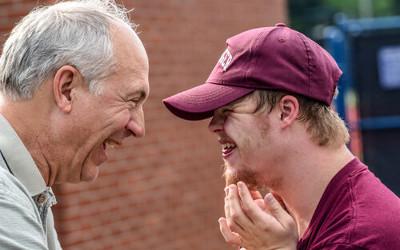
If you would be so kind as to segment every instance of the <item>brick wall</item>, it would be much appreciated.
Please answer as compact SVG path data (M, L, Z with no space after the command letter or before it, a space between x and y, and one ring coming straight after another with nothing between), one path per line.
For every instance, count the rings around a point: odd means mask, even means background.
M223 213L223 181L221 177L221 169L220 150L213 135L209 134L206 128L207 122L187 122L179 120L166 111L161 104L161 99L180 90L193 86L205 80L225 47L224 41L227 37L249 28L269 25L286 20L286 1L279 0L124 0L126 7L135 9L131 18L139 25L140 36L148 52L150 63L150 75L151 95L145 107L146 125L146 137L140 140L132 139L123 147L112 152L110 161L101 168L101 174L97 182L74 185L62 185L55 188L59 202L55 210L56 224L64 249L88 249L92 250L109 249L183 249L202 249L215 250L228 249L219 232L217 220ZM38 0L0 0L0 26L1 40L17 20L36 4Z

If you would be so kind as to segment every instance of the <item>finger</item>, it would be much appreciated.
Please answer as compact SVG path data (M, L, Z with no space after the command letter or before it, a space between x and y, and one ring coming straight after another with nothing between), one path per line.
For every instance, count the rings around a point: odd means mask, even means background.
M229 229L229 230L238 231L239 227L232 219L231 214L230 204L231 204L229 200L231 199L230 194L230 189L228 185L226 188L225 186L225 193L226 195L224 201L224 207L225 213L226 223ZM233 192L232 190L231 192Z
M256 224L262 223L263 224L266 222L277 220L270 215L264 211L263 210L259 205L261 205L262 207L260 200L256 203L251 196L251 195L246 185L242 182L238 182L239 195L241 199L242 203L242 207L244 212L251 220L253 222Z
M294 221L292 217L291 216L280 203L274 196L272 193L268 193L264 198L265 204L272 215L284 226L292 225Z
M240 246L241 242L241 240L240 236L236 233L231 231L228 226L227 221L226 219L221 217L218 221L219 222L220 230L221 233L227 243L232 244L238 246Z
M228 226L230 221L232 221L234 225L230 225L232 230L240 234L244 231L244 228L250 227L252 223L245 213L243 212L241 203L240 198L238 192L237 186L233 184L229 186L228 203L229 208L230 218L226 218L228 219ZM235 228L235 224L239 227L237 228L236 226Z
M250 190L251 195L254 200L260 199L264 199L263 198L260 192L256 190Z
M255 203L264 211L266 211L266 208L264 200L260 192L256 190L250 190L250 193Z
M256 199L258 200L254 200L255 204L259 207L264 211L267 211L267 207L266 207L264 199Z
M226 186L224 190L226 195L225 194L224 203L224 208L225 216L226 218L230 218L230 212L228 200L229 188L227 187Z
M237 187L233 184L225 188L225 194L226 192L224 208L225 212L225 215L229 229L235 232L242 233L243 233L243 227L236 221L233 218L237 219L238 215L238 213L237 212L233 212L234 209L232 207L233 202L232 199L234 199L234 194L237 193L236 188ZM235 213L234 217L233 215L232 217L232 213Z
M284 210L286 210L290 215L290 213L287 208L286 205L281 197L277 194L273 192L271 192L274 197L280 204Z

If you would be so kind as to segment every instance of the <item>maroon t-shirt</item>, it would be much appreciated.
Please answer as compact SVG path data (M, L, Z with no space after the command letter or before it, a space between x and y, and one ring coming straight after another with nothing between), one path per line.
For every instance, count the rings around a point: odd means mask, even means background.
M393 193L362 163L358 159L354 159L338 172L328 185L314 213L309 226L303 236L298 243L297 249L302 250L314 250L318 249L331 250L365 249L372 250L400 250L400 199Z

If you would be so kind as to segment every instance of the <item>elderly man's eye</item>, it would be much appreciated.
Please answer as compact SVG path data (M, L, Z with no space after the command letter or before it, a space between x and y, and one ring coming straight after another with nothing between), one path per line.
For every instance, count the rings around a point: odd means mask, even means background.
M130 99L126 101L128 102L126 103L128 103L130 107L134 107L138 104L140 100L136 99Z

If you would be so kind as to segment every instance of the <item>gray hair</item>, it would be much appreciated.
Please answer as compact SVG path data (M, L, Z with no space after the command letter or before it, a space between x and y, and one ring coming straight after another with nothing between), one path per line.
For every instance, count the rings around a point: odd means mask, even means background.
M0 58L0 91L6 96L14 100L30 99L38 88L45 80L54 75L57 70L64 65L70 65L76 67L89 85L89 90L97 95L101 91L98 83L101 79L110 74L114 64L113 59L113 49L110 32L110 26L112 21L127 23L134 30L136 26L129 21L126 9L116 4L114 0L73 0L35 9L21 20L12 31L4 45L2 54Z

